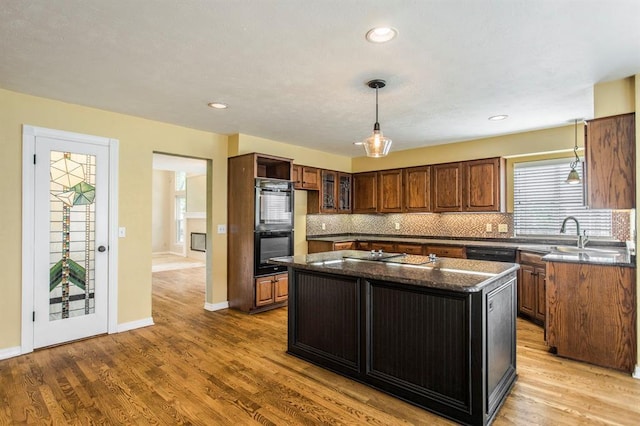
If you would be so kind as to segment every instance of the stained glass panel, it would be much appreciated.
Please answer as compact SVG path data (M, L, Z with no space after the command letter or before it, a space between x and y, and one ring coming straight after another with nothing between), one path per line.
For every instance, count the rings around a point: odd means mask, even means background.
M94 293L95 289L94 268L95 190L95 156L91 155L52 151L50 159L50 250L49 317L51 321L95 313Z

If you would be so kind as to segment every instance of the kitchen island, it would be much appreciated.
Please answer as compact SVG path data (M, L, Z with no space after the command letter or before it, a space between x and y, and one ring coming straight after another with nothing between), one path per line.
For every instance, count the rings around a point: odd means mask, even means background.
M423 256L346 250L271 259L272 263L286 265L289 271L288 353L376 388L438 414L464 424L482 425L491 423L516 379L516 280L517 264L444 258L433 260Z

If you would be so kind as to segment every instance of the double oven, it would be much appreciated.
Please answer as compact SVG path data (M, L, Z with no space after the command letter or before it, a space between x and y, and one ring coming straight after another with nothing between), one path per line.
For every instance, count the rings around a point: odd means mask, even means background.
M255 276L267 275L285 271L286 267L267 263L268 259L274 257L289 256L293 254L293 237L294 203L293 196L294 192L292 182L272 179L257 178L255 182L255 239L254 270Z

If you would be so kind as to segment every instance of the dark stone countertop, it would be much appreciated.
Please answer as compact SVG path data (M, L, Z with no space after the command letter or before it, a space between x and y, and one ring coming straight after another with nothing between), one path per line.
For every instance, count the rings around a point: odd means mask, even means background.
M409 243L446 245L472 247L507 247L537 253L544 255L543 260L551 262L594 264L613 266L634 267L636 263L635 258L622 243L609 241L592 241L587 245L587 249L584 253L570 252L559 252L555 247L570 248L576 245L575 240L568 238L550 238L546 239L538 238L482 239L475 240L471 239L427 237L350 234L340 234L342 235L318 236L308 236L306 240L335 242L350 241L383 241Z
M272 258L268 262L305 270L394 282L467 293L479 291L495 282L499 278L517 271L520 265L513 263L480 261L467 259L439 258L434 262L419 264L411 264L395 263L394 258L387 261L354 259L350 257L364 257L370 253L364 251L344 250L303 255ZM404 255L397 253L398 259L416 263L429 261L429 257L412 255Z

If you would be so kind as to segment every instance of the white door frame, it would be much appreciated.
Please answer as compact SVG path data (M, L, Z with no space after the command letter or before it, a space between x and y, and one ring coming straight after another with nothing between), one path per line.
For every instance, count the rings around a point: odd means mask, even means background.
M56 139L68 140L105 146L109 147L109 178L108 241L109 252L108 267L108 334L117 332L118 294L118 165L119 140L75 133L27 125L23 125L22 194L22 303L21 326L21 354L32 352L34 348L34 324L33 320L34 304L34 256L35 234L34 230L35 216L34 206L35 172L34 162L36 137L41 136Z

